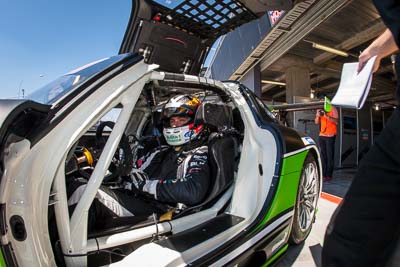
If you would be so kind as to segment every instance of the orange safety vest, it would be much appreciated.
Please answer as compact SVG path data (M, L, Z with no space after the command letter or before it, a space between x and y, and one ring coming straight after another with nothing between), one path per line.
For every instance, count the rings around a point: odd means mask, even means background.
M337 132L337 125L326 117L321 116L320 119L320 136L326 136L328 137L335 136ZM338 117L337 111L333 106L331 111L326 113L328 116L336 118Z

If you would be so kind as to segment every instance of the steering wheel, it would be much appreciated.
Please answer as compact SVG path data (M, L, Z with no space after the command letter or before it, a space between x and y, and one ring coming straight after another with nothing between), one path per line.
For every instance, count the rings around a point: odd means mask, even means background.
M133 155L128 141L128 137L123 133L119 144L108 169L112 173L105 176L102 183L106 183L114 181L120 176L128 176L132 169L133 165ZM113 129L115 123L111 121L106 121L101 123L100 123L96 130L95 140L96 148L100 155L103 150L106 143L106 139L103 135L104 129L106 126Z

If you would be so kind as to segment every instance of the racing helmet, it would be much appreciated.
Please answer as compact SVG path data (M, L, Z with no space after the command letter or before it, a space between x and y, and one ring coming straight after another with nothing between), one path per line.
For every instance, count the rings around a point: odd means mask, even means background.
M163 133L167 143L172 146L179 146L187 143L197 137L202 130L204 125L195 125L195 121L194 121L197 109L201 105L201 101L196 97L188 95L178 95L170 98L164 107L163 110L162 118L164 126ZM182 117L186 117L190 120L183 125L177 127L173 127L173 125L170 125L170 119L175 116Z

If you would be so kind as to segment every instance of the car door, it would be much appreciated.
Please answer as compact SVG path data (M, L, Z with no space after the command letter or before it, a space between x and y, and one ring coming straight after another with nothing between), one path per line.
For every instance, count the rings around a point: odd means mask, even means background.
M161 70L171 72L198 75L207 53L214 42L218 37L227 33L242 25L260 17L268 10L275 10L290 9L293 4L292 0L275 1L271 0L226 0L220 1L210 0L133 0L131 16L119 53L135 52L142 55L146 63L152 63L160 65Z

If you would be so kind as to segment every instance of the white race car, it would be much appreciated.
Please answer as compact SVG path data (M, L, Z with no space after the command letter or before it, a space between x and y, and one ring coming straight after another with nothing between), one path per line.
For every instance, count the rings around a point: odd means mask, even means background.
M298 244L304 241L310 232L316 215L317 203L321 189L321 165L319 153L315 143L311 138L279 123L262 101L243 85L237 82L222 82L197 76L208 48L217 37L271 9L267 1L237 1L233 0L147 1L135 1L131 19L119 55L94 62L63 76L29 96L30 100L0 100L1 175L0 192L0 221L2 257L6 266L197 266L252 266L273 264L290 244ZM117 222L112 218L103 224L104 229L89 229L88 224L88 211L100 186L118 187L121 177L131 171L135 160L157 144L162 137L159 133L159 115L166 101L176 94L195 94L203 103L198 119L219 135L219 140L208 147L212 182L209 191L203 202L195 206L178 206L166 215L147 218L133 218ZM69 179L79 177L87 182L86 188L73 212L68 209L67 186Z

